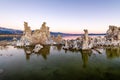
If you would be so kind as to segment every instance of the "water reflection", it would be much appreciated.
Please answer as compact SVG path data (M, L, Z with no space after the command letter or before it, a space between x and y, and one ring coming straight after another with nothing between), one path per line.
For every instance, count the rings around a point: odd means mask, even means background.
M46 61L48 55L50 54L50 46L43 46L45 47L40 50L38 51L40 52L33 53L33 51L34 47L25 47L23 48L26 56L26 60L29 60L31 55L34 54L38 55L37 56L41 55Z
M62 50L62 45L58 45L60 46L57 45L55 46L50 46L50 48L51 52L55 50L60 51Z
M0 44L0 50L7 50L9 48L6 46L1 46Z
M44 48L42 48L39 52L39 53L36 54L39 55L39 54L46 60L48 55L50 54L50 46L44 46Z
M56 46L58 51L61 51L62 47L62 45L58 45L60 46Z
M105 55L107 59L111 59L118 58L120 57L120 48L119 47L117 48L106 48L102 49L105 50L100 54L98 54L100 53L95 50L85 51L71 50L64 50L62 49L62 45L58 45L60 46L43 46L45 47L40 50L38 51L40 52L35 53L33 52L34 46L30 47L23 47L19 49L23 49L25 54L26 60L30 60L31 55L33 55L42 56L44 60L46 60L49 54L50 56L50 53L54 53L54 51L56 51L61 52L61 50L63 54L64 53L69 54L71 52L72 53L81 54L81 56L83 63L83 67L86 67L89 59L90 56L91 58L91 55L96 55L93 57L99 56L97 55L102 55L103 53L104 57ZM11 47L5 46L0 46L1 55L0 53L1 57L3 55L2 50L6 50Z
M75 50L64 50L64 54L65 53L69 54L69 52L76 53L80 53L81 55L82 60L83 64L83 68L86 68L90 57L92 56L90 55L95 55L94 57L98 56L97 55L106 54L106 55L108 59L120 57L120 48L105 48L104 50L107 52L105 53L98 54L100 53L95 50L82 51L81 49L81 51ZM38 56L42 56L44 60L46 60L49 54L53 52L55 50L57 50L59 52L63 50L62 47L62 45L58 45L60 46L43 46L45 47L40 50L38 51L40 52L34 53L33 52L34 47L25 47L23 48L26 56L26 60L29 60L31 55L34 54Z
M86 68L88 63L89 57L91 56L92 52L93 51L89 50L87 51L81 51L82 58L83 64L83 68Z
M15 48L13 46L11 47L8 46L8 50L0 50L0 54L4 54L1 56L0 57L0 69L2 69L6 72L1 73L5 75L0 75L0 79L3 80L14 80L23 79L27 80L27 79L31 80L34 78L35 80L37 76L38 78L36 79L43 80L63 80L60 78L64 78L66 80L78 80L82 79L85 80L89 80L91 77L92 76L94 80L115 80L117 79L116 76L119 77L120 75L120 65L119 63L120 59L115 59L119 57L120 57L120 48L105 48L103 52L104 53L98 54L100 53L96 51L98 50L83 51L70 50L64 51L62 48L62 46L44 46L39 52L35 53L32 50L34 49L34 45L33 47L29 47ZM14 55L12 57L8 56L7 57L5 56L9 54L10 54ZM87 76L89 78L86 78L86 74ZM40 77L45 76L42 78ZM23 59L27 58L26 59L26 60ZM40 57L35 57L38 56ZM105 60L108 59L110 60ZM35 76L30 76L33 75ZM94 53L92 52L94 51ZM26 61L27 60L29 61ZM26 76L27 75L29 76ZM49 78L51 79L48 79Z
M106 48L106 55L108 59L111 59L120 57L120 48L118 47L116 48Z
M25 47L23 48L26 56L26 60L29 60L31 55L34 48L35 47Z
M82 50L79 51L78 50L64 50L65 51L65 53L68 53L69 54L69 52L72 52L72 53L80 53L81 54L82 62L83 62L83 68L86 68L88 63L88 64L89 58L92 55L92 50L83 50L83 51ZM70 51L68 52L68 51Z

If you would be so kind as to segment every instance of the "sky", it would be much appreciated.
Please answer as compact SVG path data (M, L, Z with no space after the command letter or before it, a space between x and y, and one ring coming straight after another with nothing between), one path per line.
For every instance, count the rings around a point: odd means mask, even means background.
M85 29L88 29L88 32L91 33L105 33L108 28L110 28L107 26L111 25L120 26L120 0L0 0L0 26L3 27L17 29L24 30L24 21L28 22L29 27L30 26L32 30L40 28L43 22L46 22L48 27L50 27L50 31L56 32L75 33L83 33L84 28Z

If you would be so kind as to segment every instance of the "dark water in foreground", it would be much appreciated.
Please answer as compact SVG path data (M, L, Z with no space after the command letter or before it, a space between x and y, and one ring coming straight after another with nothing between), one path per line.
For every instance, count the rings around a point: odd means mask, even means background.
M103 53L99 53L93 50L93 52L89 51L66 51L62 49L62 46L46 46L37 53L32 53L29 55L26 53L32 51L33 48L32 47L28 48L15 48L12 46L7 46L5 47L1 47L0 50L0 80L119 80L120 78L120 48L113 48L103 49Z

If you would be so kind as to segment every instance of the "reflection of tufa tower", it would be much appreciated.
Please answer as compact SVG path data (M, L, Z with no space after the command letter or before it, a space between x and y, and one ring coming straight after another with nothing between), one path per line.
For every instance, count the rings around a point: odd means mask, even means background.
M90 51L81 51L82 58L83 64L83 68L86 68L89 61L89 57L91 56L92 52Z

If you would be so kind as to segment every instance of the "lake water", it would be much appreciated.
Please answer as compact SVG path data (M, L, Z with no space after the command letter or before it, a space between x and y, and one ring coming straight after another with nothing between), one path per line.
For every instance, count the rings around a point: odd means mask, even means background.
M90 51L66 51L62 49L62 46L46 46L37 53L32 53L28 55L27 53L29 50L29 52L33 50L33 47L22 48L18 48L11 46L3 46L5 47L0 47L0 80L119 80L120 78L120 48L104 48L102 52L103 53L100 53L94 50Z

